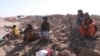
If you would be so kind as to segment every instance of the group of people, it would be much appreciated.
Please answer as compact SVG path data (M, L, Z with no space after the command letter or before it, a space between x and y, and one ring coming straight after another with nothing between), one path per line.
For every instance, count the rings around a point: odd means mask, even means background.
M82 35L86 37L91 37L92 38L95 34L97 32L97 27L95 23L95 19L90 17L89 13L87 12L86 13L83 13L83 11L82 10L78 10L78 14L77 14L77 20L76 20L76 23L78 25L78 29L81 34ZM49 38L50 37L49 31L50 31L50 24L48 23L48 17L43 17L43 23L41 24L41 32L40 33L42 33L40 34L40 37L46 37ZM27 39L31 39L32 37L31 36L33 36L33 33L32 33L34 30L31 24L28 24L27 27L24 31L23 33L25 34L25 36L27 35L27 37L25 37L25 40L27 40ZM16 27L16 25L13 26L12 31L14 33L15 36L19 35L19 31L18 28ZM29 38L26 38L29 37ZM29 33L29 34L28 34ZM27 34L28 34L28 35Z
M76 24L78 25L78 29L81 35L86 36L84 37L90 38L94 37L94 36L97 31L97 27L95 23L95 19L90 17L89 13L83 13L83 11L82 10L78 10L77 19ZM41 35L40 33L40 38L44 38L49 39L50 37L49 30L50 32L50 24L48 22L48 17L43 17L43 23L41 25L41 33L40 31ZM25 29L23 33L24 33L25 37L24 38L25 41L29 41L33 38L34 32L35 29L33 28L31 24L28 24L26 29ZM12 35L13 33L14 37L18 37L18 36L20 33L19 29L15 26L17 25L13 25L12 30ZM44 54L48 52L47 50L41 50L37 52L36 51L36 56L40 56L39 55L43 56L43 55L47 56L47 54ZM49 56L51 56L50 52L48 55ZM51 52L53 52L52 50Z
M40 37L40 41L42 39L42 40L49 40L50 37L49 31L50 31L50 25L47 20L49 19L47 17L43 17L43 23L41 24L41 32L40 32L40 36L39 37ZM54 54L53 53L54 53L54 50L52 46L48 48L40 48L40 47L38 48L38 47L36 47L38 49L34 52L34 56L53 56ZM34 40L36 38L34 37L34 31L35 29L32 27L32 25L30 24L28 24L24 31L22 32L25 36L24 36L24 41L27 41L30 42L33 39ZM20 34L20 32L18 28L16 25L13 25L11 33L12 32L12 35L16 38L18 38L19 34ZM39 50L38 50L39 49Z
M78 10L77 19L76 23L77 23L79 31L81 34L82 35L86 37L87 38L93 38L94 37L96 32L97 32L97 27L95 23L95 19L90 17L89 13L87 12L85 13L84 14L82 10Z
M50 24L48 22L48 18L47 17L43 17L43 23L41 25L41 31L39 35L40 38L43 39L41 38L49 39L50 35L49 33L50 29ZM22 32L25 36L24 39L25 41L29 41L33 39L34 34L34 30L35 30L32 26L32 24L28 24L24 31ZM16 25L13 25L12 30L13 31L11 31L13 36L16 37L18 37L20 33L20 32L18 28Z

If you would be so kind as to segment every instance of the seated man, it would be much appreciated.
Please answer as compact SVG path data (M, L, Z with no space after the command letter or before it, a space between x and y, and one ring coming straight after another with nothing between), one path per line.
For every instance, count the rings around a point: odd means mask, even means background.
M33 36L33 32L34 30L31 24L28 24L26 29L25 29L23 33L25 34L25 38L24 39L25 41L29 41L32 40Z
M84 17L85 15L85 19L82 23L79 30L80 30L80 33L85 36L92 37L94 36L96 32L96 28L95 21L93 18L90 18L88 13L85 13Z

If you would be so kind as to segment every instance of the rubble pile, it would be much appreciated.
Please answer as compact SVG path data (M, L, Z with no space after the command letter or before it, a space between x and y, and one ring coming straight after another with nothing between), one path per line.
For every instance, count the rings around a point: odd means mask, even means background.
M98 27L98 32L97 32L95 37L99 38L98 39L98 41L94 40L86 39L82 36L80 35L79 31L74 31L72 28L73 22L75 22L76 18L76 16L74 15L69 15L71 14L65 15L61 15L57 14L59 15L50 15L46 17L48 17L48 21L50 24L50 28L51 28L50 32L52 39L52 43L47 44L50 45L54 45L56 48L55 52L55 56L79 56L77 55L81 56L85 53L83 49L86 48L90 50L88 51L92 50L91 52L95 53L95 54L97 53L97 55L100 55L96 52L93 50L96 50L100 51L100 44L99 46L100 41L99 36L100 38L100 32L99 27L100 29L100 24L99 22L100 20L97 16L97 18L93 16L92 17L96 18L96 24ZM20 28L25 28L29 22L30 23L33 25L33 29L34 28L38 31L36 32L40 32L40 26L42 22L42 17L40 16L28 16L28 17L21 19L18 20L20 23L21 21ZM38 45L38 41L30 43L27 44L29 45L25 45L23 46L23 43L19 43L22 44L22 46L17 46L16 48L21 50L16 50L20 53L17 54L21 53L21 54L30 56L33 55L35 46L37 47L38 46L47 47L45 46L47 45L43 46L40 44ZM28 49L27 50L27 51L24 50ZM88 53L87 51L86 55ZM24 47L26 48L23 48Z
M76 20L76 16L75 15L71 15L70 14L66 15L50 15L48 16L48 20L50 24L52 35L53 33L53 38L57 40L57 42L59 42L61 44L65 44L67 47L64 49L69 49L70 51L75 53L77 56L79 54L82 48L89 48L93 50L95 49L95 44L98 43L94 40L83 39L85 38L79 34L81 33L77 32L79 31L74 31L72 30L72 26L73 22L77 21ZM38 28L38 31L40 26L40 25L42 21L42 19L41 21L42 17L38 17L35 19L36 18L32 19L28 22L32 22L32 20L34 21L33 24L34 25L35 23ZM99 24L99 20L97 17L96 22L97 26L99 26L100 22ZM57 47L60 49L62 49L63 52L63 48L61 47ZM97 36L99 34L98 32ZM94 18L96 18L95 16ZM98 28L99 30L99 27Z
M5 18L4 20L10 22L17 22L17 18L13 17L7 17L9 18Z

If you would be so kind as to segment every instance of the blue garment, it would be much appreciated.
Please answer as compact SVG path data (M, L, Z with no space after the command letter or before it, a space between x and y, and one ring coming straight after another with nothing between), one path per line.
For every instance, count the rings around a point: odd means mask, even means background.
M78 17L76 23L80 26L83 20L85 19L84 16L81 16L79 19Z

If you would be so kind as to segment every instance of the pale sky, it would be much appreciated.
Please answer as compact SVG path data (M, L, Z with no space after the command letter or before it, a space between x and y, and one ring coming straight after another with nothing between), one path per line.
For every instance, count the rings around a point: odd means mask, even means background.
M49 15L54 14L64 14L65 15L69 13L70 14L77 14L77 10L80 9L81 9L85 12L89 12L91 14L96 14L100 15L100 8L99 4L100 6L100 1L98 0L0 0L0 17L9 16L24 15L47 15L51 14Z

